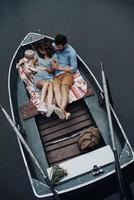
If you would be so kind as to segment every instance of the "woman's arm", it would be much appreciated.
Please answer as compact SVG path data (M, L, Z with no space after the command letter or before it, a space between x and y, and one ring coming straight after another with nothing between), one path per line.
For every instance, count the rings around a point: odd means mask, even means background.
M38 69L33 67L29 67L28 70L30 70L32 72L38 72L39 70Z
M42 67L38 66L35 68L39 71L46 71L50 73L52 73L53 70L47 67Z

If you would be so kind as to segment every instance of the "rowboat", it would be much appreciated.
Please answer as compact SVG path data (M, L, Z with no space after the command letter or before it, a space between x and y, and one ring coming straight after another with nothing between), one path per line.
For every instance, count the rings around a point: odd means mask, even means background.
M16 66L20 59L23 57L25 50L29 49L33 49L35 43L47 39L53 42L53 38L37 33L29 33L22 41L15 53L10 64L8 78L8 88L11 112L13 121L33 154L37 160L41 168L51 183L51 173L55 166L59 166L67 172L66 176L61 179L53 185L53 189L57 192L58 195L69 194L88 188L96 184L100 184L109 177L115 175L115 161L109 127L108 118L105 105L104 104L104 93L95 77L88 66L85 63L77 53L79 71L87 84L87 93L77 101L74 101L68 105L68 109L72 114L71 118L67 120L60 120L55 113L49 118L46 117L38 112L36 106L30 102L28 92L25 86L26 84L22 80ZM25 149L19 137L17 137L20 149L33 192L36 197L45 199L53 197L54 193L45 178L43 177L34 161ZM112 118L114 135L116 143L118 157L121 169L131 164L134 160L134 153L120 122L112 106L110 108ZM91 148L86 151L81 151L78 141L82 132L91 127L96 127L99 131L101 135L101 142L93 148Z

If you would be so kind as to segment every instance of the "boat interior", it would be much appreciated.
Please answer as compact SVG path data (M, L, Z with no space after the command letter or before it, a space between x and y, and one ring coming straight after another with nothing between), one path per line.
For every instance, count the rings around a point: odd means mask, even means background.
M101 153L101 156L103 156L105 150L106 154L110 150L105 149L106 146L110 146L110 149L112 149L111 138L109 131L109 129L106 110L104 109L105 105L102 102L101 93L94 79L82 62L78 58L78 66L81 73L84 78L88 83L88 87L87 94L83 98L68 105L67 110L72 113L71 117L67 120L60 120L54 112L49 119L38 112L37 109L33 103L29 101L29 95L26 90L25 85L20 78L16 70L16 64L20 58L21 59L24 52L26 48L31 48L31 45L28 45L20 48L18 54L13 62L13 67L11 71L12 76L10 80L10 86L12 89L12 100L14 97L13 106L13 110L16 121L19 126L21 132L32 151L36 157L39 161L42 168L46 170L57 164L64 163L70 160L75 160L79 156L104 148L103 153ZM83 130L88 128L92 126L97 127L101 134L101 140L99 144L95 146L95 148L91 149L87 152L83 152L79 149L78 142L79 137L82 130ZM121 131L116 119L112 113L118 155L120 159L120 163L123 164L130 161L132 157L129 149L129 145ZM29 164L33 173L33 177L41 177L38 179L43 180L35 166L35 170L33 172L33 167L34 163L30 162ZM108 162L113 163L114 159L112 157L111 161L106 161L105 162L106 168L107 166ZM98 160L107 160L104 158L99 158L100 154L96 155L98 156ZM126 151L128 151L130 155L126 155ZM113 165L108 171L107 172L113 169ZM111 152L105 156L111 155Z

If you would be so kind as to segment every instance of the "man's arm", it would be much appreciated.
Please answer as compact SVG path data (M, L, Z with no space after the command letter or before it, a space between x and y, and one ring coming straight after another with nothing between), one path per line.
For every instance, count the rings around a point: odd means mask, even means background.
M77 70L77 55L75 50L73 49L71 49L69 54L70 62L70 66L72 73L75 73Z
M69 54L69 57L70 61L69 59L70 65L65 67L59 66L59 70L62 70L68 72L75 73L77 69L77 55L75 51L76 50L71 50Z
M72 72L72 70L70 66L63 67L57 64L58 65L53 65L52 68L53 69L64 71L73 73Z
M71 66L66 66L63 67L57 64L59 63L55 60L53 60L52 64L52 68L55 69L68 72L75 73L77 69L77 55L74 49L71 49L70 53L69 51L69 57L70 61L69 59L70 65Z

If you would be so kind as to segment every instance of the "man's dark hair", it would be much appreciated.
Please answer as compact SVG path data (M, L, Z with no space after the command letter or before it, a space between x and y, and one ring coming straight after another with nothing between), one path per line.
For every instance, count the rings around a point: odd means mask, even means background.
M59 34L55 37L55 44L58 45L62 44L64 46L66 43L67 45L67 37L63 35Z

